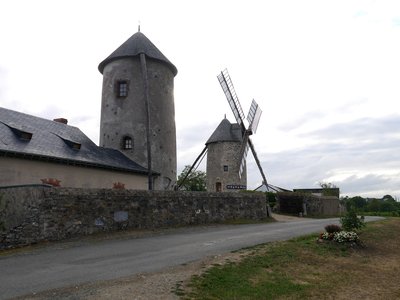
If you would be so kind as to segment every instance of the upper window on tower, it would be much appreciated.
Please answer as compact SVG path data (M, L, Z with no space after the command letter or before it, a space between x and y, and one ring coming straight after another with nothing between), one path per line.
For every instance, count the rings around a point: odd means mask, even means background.
M116 87L117 97L127 97L128 93L128 82L125 80L118 80L117 83Z
M133 149L133 141L131 137L126 136L123 138L122 145L123 149L125 150L129 150Z

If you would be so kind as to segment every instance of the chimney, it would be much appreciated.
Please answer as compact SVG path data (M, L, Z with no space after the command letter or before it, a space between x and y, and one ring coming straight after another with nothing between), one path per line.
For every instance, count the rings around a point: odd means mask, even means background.
M53 119L53 121L64 124L68 124L68 120L64 118L55 118L57 119Z

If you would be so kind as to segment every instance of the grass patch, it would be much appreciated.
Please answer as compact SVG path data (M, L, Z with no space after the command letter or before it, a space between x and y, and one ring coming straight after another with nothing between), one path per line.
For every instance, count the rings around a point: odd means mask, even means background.
M398 299L400 295L400 279L398 275L400 271L400 235L400 221L397 217L379 222L369 223L360 235L364 246L354 248L333 243L316 243L317 235L309 235L283 242L265 244L243 250L246 254L240 262L234 263L230 262L221 266L212 266L200 276L195 276L183 290L180 296L184 299L319 299L323 298L336 299Z

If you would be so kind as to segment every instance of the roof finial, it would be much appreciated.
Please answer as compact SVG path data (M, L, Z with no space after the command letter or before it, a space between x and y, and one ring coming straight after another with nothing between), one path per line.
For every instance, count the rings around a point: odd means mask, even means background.
M140 21L139 19L138 26L138 32L140 32Z
M226 119L226 114L224 114L224 119Z

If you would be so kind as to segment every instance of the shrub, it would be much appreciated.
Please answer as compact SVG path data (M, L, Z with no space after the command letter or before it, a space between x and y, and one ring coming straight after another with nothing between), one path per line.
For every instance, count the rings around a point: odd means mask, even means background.
M340 221L342 225L342 227L345 231L349 231L358 230L365 226L365 224L363 218L364 217L358 218L356 213L355 210L351 209L342 217L341 216Z
M326 226L325 225L325 230L327 233L331 233L340 232L342 230L341 226L335 224L331 224Z
M271 192L265 192L268 203L272 209L275 206L277 201L276 200L276 194Z

